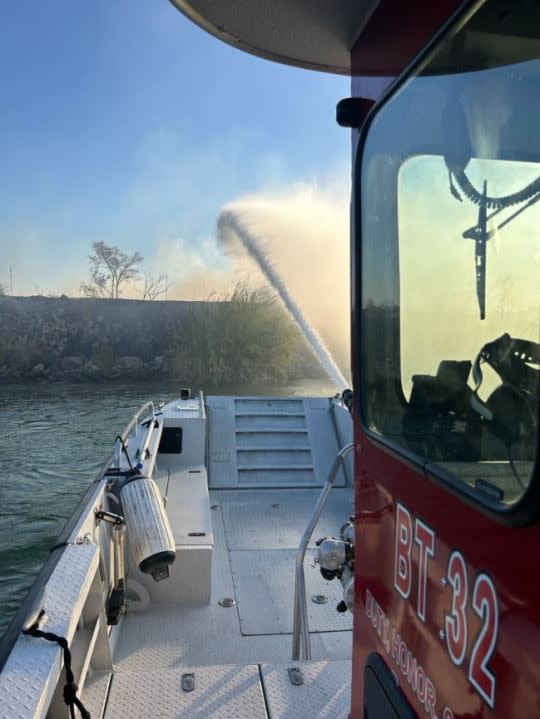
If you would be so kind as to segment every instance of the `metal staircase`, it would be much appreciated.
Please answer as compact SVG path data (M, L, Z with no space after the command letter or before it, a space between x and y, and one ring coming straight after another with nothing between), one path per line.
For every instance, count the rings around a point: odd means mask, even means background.
M314 470L306 418L303 400L252 398L243 398L234 400L237 469L239 486L270 485L274 486L287 485L311 485L315 483Z
M321 486L328 473L329 465L339 448L333 408L330 400L322 398L238 397L207 397L207 408L209 425L208 455L209 483L212 488L303 487ZM345 477L339 476L338 485L343 483Z

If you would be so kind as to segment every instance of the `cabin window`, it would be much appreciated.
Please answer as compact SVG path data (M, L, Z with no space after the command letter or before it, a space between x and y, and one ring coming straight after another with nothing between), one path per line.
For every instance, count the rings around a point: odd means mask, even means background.
M464 57L474 39L469 33L468 44L453 39L429 65L388 100L371 123L356 176L362 182L356 191L361 213L362 250L358 270L362 303L360 368L362 415L366 429L416 462L453 483L477 499L505 509L519 501L530 485L536 457L539 398L540 330L540 135L530 121L539 115L540 60L521 57L519 43L511 49L519 56L500 61L495 47L485 47L481 67L473 67L478 56Z
M466 178L473 188L483 188L484 181L490 197L511 195L527 187L535 194L518 203L486 211L486 231L478 225L484 209L466 196L460 186L449 192L448 168L442 156L423 155L408 159L399 169L398 190L400 380L406 407L402 422L403 437L411 449L441 464L460 479L507 502L518 498L529 481L534 454L538 372L538 291L540 207L540 164L493 160L472 159L467 165Z

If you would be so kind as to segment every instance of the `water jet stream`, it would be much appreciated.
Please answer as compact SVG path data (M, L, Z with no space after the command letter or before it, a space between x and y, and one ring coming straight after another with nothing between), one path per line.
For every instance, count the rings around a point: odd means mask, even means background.
M304 317L299 307L289 292L283 280L268 258L258 238L250 232L244 224L240 215L234 210L229 208L222 211L218 219L218 234L222 242L226 244L225 230L230 230L237 236L245 250L257 264L271 285L277 291L283 302L302 332L332 382L342 391L347 388L348 384L335 362L329 351L315 330Z

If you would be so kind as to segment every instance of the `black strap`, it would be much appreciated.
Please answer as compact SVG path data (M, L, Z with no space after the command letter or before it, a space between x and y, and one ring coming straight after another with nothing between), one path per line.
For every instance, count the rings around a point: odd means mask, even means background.
M79 711L82 719L91 719L91 715L77 696L78 687L74 680L74 675L71 668L71 653L66 639L53 633L40 630L37 622L31 628L21 633L34 637L57 643L63 649L64 664L66 679L66 683L63 690L63 696L65 704L69 707L71 719L75 719L75 706Z

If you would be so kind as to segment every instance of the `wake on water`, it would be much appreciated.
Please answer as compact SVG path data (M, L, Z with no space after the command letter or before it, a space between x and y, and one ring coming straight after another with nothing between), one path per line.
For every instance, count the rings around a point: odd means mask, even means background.
M260 238L250 232L243 222L240 214L229 208L222 211L218 220L218 234L222 243L227 244L226 230L232 231L239 240L247 253L257 264L271 285L278 293L287 309L295 320L327 374L334 384L342 391L347 388L348 384L324 343L315 330L306 319L294 299L289 292L283 280L269 259L262 245Z

